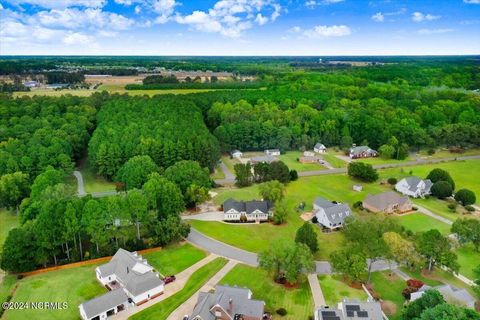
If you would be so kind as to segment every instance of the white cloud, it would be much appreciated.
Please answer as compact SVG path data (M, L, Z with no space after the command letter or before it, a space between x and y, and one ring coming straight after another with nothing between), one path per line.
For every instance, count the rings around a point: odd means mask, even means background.
M7 2L15 5L19 5L26 4L38 6L43 8L50 9L56 8L57 9L62 8L75 7L73 6L96 8L103 7L107 2L107 0L4 0Z
M414 22L431 21L435 20L440 18L442 16L437 16L429 14L425 14L420 12L414 12L412 15L412 19Z
M298 33L302 31L302 28L298 26L295 26L289 30L289 32Z
M312 9L319 5L327 5L339 3L345 1L343 0L309 0L305 1L305 6L311 9Z
M351 34L351 31L349 27L345 25L335 25L329 26L323 25L319 25L311 29L305 30L303 33L306 37L311 38L319 38L334 37L338 37L347 36Z
M263 25L267 23L269 19L267 18L269 17L265 17L260 13L258 13L256 17L255 22L260 25Z
M156 18L155 22L161 24L168 22L172 16L173 12L174 14L175 7L179 5L179 3L174 0L155 0L152 5L153 5L153 11L160 15Z
M69 45L79 45L77 44L83 45L88 44L94 42L95 39L91 36L76 32L77 33L70 33L65 36L62 40L63 43Z
M464 3L471 4L480 4L480 0L463 0Z
M385 17L384 16L381 12L377 12L377 13L371 16L371 19L376 22L384 22Z
M136 6L134 10L136 14L142 13L141 12L142 10L140 6Z
M418 30L418 33L422 35L440 34L451 32L455 31L452 29L445 28L443 29L422 29Z
M305 2L305 6L309 8L313 8L317 6L318 5L316 1L314 0L309 0Z
M118 32L102 30L101 29L98 33L99 36L109 38L116 37L118 34Z
M115 2L115 3L128 6L132 4L132 0L114 0Z

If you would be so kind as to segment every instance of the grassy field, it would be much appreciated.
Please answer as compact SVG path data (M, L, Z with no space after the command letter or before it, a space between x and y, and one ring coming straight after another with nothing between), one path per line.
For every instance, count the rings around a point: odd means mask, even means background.
M357 299L364 302L367 298L367 294L361 289L352 288L344 282L342 281L340 276L336 275L318 275L319 282L327 305L334 307L345 298L352 298Z
M188 243L181 244L177 244L166 247L159 251L153 252L145 255L145 257L148 261L157 271L163 275L172 275L184 270L207 256L206 252L195 247Z
M338 158L333 154L327 152L320 155L335 168L341 168L346 167L348 163Z
M19 216L5 209L1 208L0 211L0 253L2 250L3 244L10 230L18 226L19 224Z
M403 304L405 300L402 294L402 290L406 287L405 281L400 278L394 274L390 275L388 271L381 272L376 272L372 273L371 283L374 290L379 295L382 300L387 300L393 302L396 306L396 312L390 316L388 313L389 319L400 319L400 315L403 308Z
M320 170L328 169L326 168L320 164L316 163L304 164L300 163L298 160L303 154L302 152L298 151L289 151L284 154L281 154L278 158L288 166L290 170L295 170L299 172L305 171Z
M247 200L260 199L259 190L258 185L252 185L252 186L240 189L236 188L226 188L216 189L215 192L219 194L212 199L215 203L219 205L229 198L233 198L237 200Z
M165 319L179 306L193 295L197 291L228 262L227 260L222 258L217 258L210 262L193 273L185 285L183 289L170 297L136 314L128 319Z
M4 302L11 293L13 289L13 288L17 282L17 279L15 275L5 275L3 279L0 283L0 303Z
M235 173L234 169L234 165L238 163L241 163L236 159L230 158L230 156L222 156L221 159L221 161L225 164L229 171L233 174Z
M362 162L367 163L373 165L389 164L393 163L398 164L396 163L401 163L415 160L410 157L406 157L408 158L402 160L390 159L384 159L380 157L373 157L371 158L366 158L356 159L352 161L358 162Z
M280 319L291 320L307 320L313 311L313 300L311 296L310 289L308 281L304 280L297 288L286 289L285 287L274 282L266 271L248 266L242 265L236 265L220 282L220 284L233 286L246 287L252 291L253 295L253 299L263 300L266 304L266 310L274 314L276 309L283 308L287 309L287 315ZM279 316L274 315L274 319Z
M79 165L79 170L82 174L83 177L85 190L87 193L96 192L110 191L115 190L115 184L112 182L99 175L97 175L93 167L92 167L89 162L87 158Z
M427 150L422 150L418 152L418 155L423 158L429 159L444 158L452 158L462 156L479 155L480 153L480 149L476 148L477 149L469 149L467 150L463 153L451 153L449 150L445 149L439 149L432 155L428 155Z
M414 233L427 231L431 229L438 229L442 234L446 235L450 233L450 227L449 225L431 217L420 213L412 213L398 216L394 216L394 218L399 224L403 226L407 229L413 231Z
M469 244L458 248L455 252L458 257L458 263L460 264L460 268L459 273L473 280L475 277L473 270L476 266L480 265L480 252L475 251L473 245Z

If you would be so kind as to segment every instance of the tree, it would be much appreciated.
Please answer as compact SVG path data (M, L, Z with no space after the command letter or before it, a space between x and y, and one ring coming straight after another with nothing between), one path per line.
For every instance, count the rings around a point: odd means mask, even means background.
M47 187L56 185L62 182L65 176L65 173L59 170L54 169L52 166L48 166L45 171L36 177L32 185L31 190L30 197L33 199L37 199L44 191Z
M96 249L98 256L100 253L100 247L106 244L108 240L108 236L104 229L107 223L107 219L105 210L103 209L98 201L94 199L90 199L85 203L83 216L82 217L82 223L85 227L86 233L90 236L92 241L96 245Z
M471 205L475 204L476 200L476 196L474 192L468 189L460 189L460 190L456 192L454 197L457 202L458 202L464 206Z
M139 189L147 180L149 175L155 172L159 172L159 168L151 158L147 155L139 155L131 158L121 166L115 178L118 181L124 182L127 190L136 188Z
M435 183L440 181L444 181L448 182L451 186L452 190L455 190L455 185L454 180L453 180L448 172L444 170L439 168L434 168L436 169L431 170L426 179L430 179L432 183L436 184Z
M473 269L473 270L475 277L474 281L475 285L473 287L474 291L476 292L477 296L480 296L480 264Z
M299 228L296 233L295 242L304 244L309 248L312 253L314 253L318 251L318 242L317 235L311 223L307 222L305 222L302 227Z
M356 178L362 181L368 182L372 182L377 180L378 178L378 174L376 170L372 167L372 165L360 162L351 162L348 166L348 175L354 178Z
M285 238L277 241L272 242L267 250L261 252L258 258L260 267L272 273L275 281L280 281L283 277L290 283L295 284L301 275L310 272L314 269L314 264L313 257L307 246L286 240Z
M392 146L387 144L383 144L379 149L379 152L380 156L384 159L391 159L394 157L395 153L395 148Z
M33 231L32 233L31 223L27 223L26 225L10 230L3 245L3 249L1 253L1 269L12 272L26 272L35 269L36 265L36 257L37 247Z
M296 170L292 169L291 171L290 169L290 181L294 181L298 180L298 172Z
M424 232L419 235L416 240L416 244L418 252L426 258L428 262L428 270L431 271L436 264L438 264L454 271L458 271L459 267L456 254L451 251L451 244L448 238L444 236L436 229L433 229L428 231Z
M245 163L247 164L235 164L234 167L235 174L236 180L235 184L239 187L243 187L250 186L252 183L253 176L252 175L252 169L250 163Z
M191 184L187 189L187 191L185 196L187 203L188 207L197 207L197 204L201 203L209 199L210 197L208 191L205 187L198 186L194 184Z
M359 282L364 280L367 274L367 264L365 256L363 254L356 252L350 248L345 250L335 251L331 253L330 258L332 264L332 268L337 272L342 274L353 282Z
M283 199L284 198L285 190L285 186L280 182L276 180L272 180L272 181L265 182L259 185L259 192L263 200L269 201L273 203L275 203Z
M446 303L442 303L430 308L426 309L421 315L418 319L423 320L453 320L451 319L460 320L480 320L480 314L473 310L461 307Z
M436 198L442 199L446 198L452 195L453 190L450 183L446 181L437 181L432 185L431 190L432 195L438 197Z
M147 199L148 207L157 211L158 219L163 219L171 215L177 215L185 210L185 203L180 188L174 183L161 176L157 173L150 175L149 180L143 185L143 191Z
M190 185L194 184L200 187L204 187L205 189L209 190L212 184L210 179L209 172L207 168L202 168L197 161L193 161L187 160L183 160L178 162L171 166L166 169L164 175L167 179L175 183L181 190L183 195L185 195L187 190Z
M29 182L29 175L21 172L14 172L16 173L2 175L0 179L0 207L5 207L9 209L15 209L18 214L18 209L20 204L23 199L27 197L30 191Z
M142 194L140 190L134 189L127 194L126 199L126 204L127 210L130 214L130 220L135 222L136 228L136 234L137 240L141 240L140 224L148 221L148 207L146 197Z
M273 223L277 225L283 224L283 223L287 220L288 216L292 214L292 210L285 200L281 200L276 202L274 208Z
M160 221L156 224L154 229L155 233L154 239L156 244L160 246L164 246L170 243L179 241L187 237L190 231L190 225L182 221L180 217L171 215L164 219Z
M413 243L401 237L401 235L395 232L386 232L382 236L390 252L390 257L399 263L404 265L411 269L415 269L417 267L421 265L422 261L419 256L417 252Z
M270 176L269 180L277 180L283 183L288 183L290 180L290 172L288 167L284 162L280 161L275 161L270 164L269 175Z
M453 224L451 228L451 232L457 234L457 238L459 239L460 243L464 244L470 242L474 245L476 251L480 251L480 221L476 219L457 219Z
M421 297L409 303L403 310L402 315L402 319L407 320L416 319L420 318L420 317L425 310L429 309L441 304L445 303L443 296L436 290L426 290Z

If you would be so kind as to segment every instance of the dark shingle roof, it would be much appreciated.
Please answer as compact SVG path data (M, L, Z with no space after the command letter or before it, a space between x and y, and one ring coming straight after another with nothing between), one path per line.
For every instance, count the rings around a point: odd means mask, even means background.
M239 212L246 212L246 214L250 214L256 210L260 210L261 212L266 213L273 207L272 203L268 201L260 201L256 200L248 201L237 201L232 199L228 199L223 203L224 213L232 209L233 209Z
M121 287L117 289L108 292L100 296L94 298L85 302L80 305L84 310L88 318L92 318L102 313L112 309L115 307L128 301L128 297Z

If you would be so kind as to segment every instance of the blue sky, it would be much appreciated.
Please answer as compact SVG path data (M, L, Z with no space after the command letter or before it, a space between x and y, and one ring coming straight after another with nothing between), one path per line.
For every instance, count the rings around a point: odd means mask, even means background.
M370 0L181 0L0 0L0 55L7 55L192 55L425 55L480 54L480 0Z

